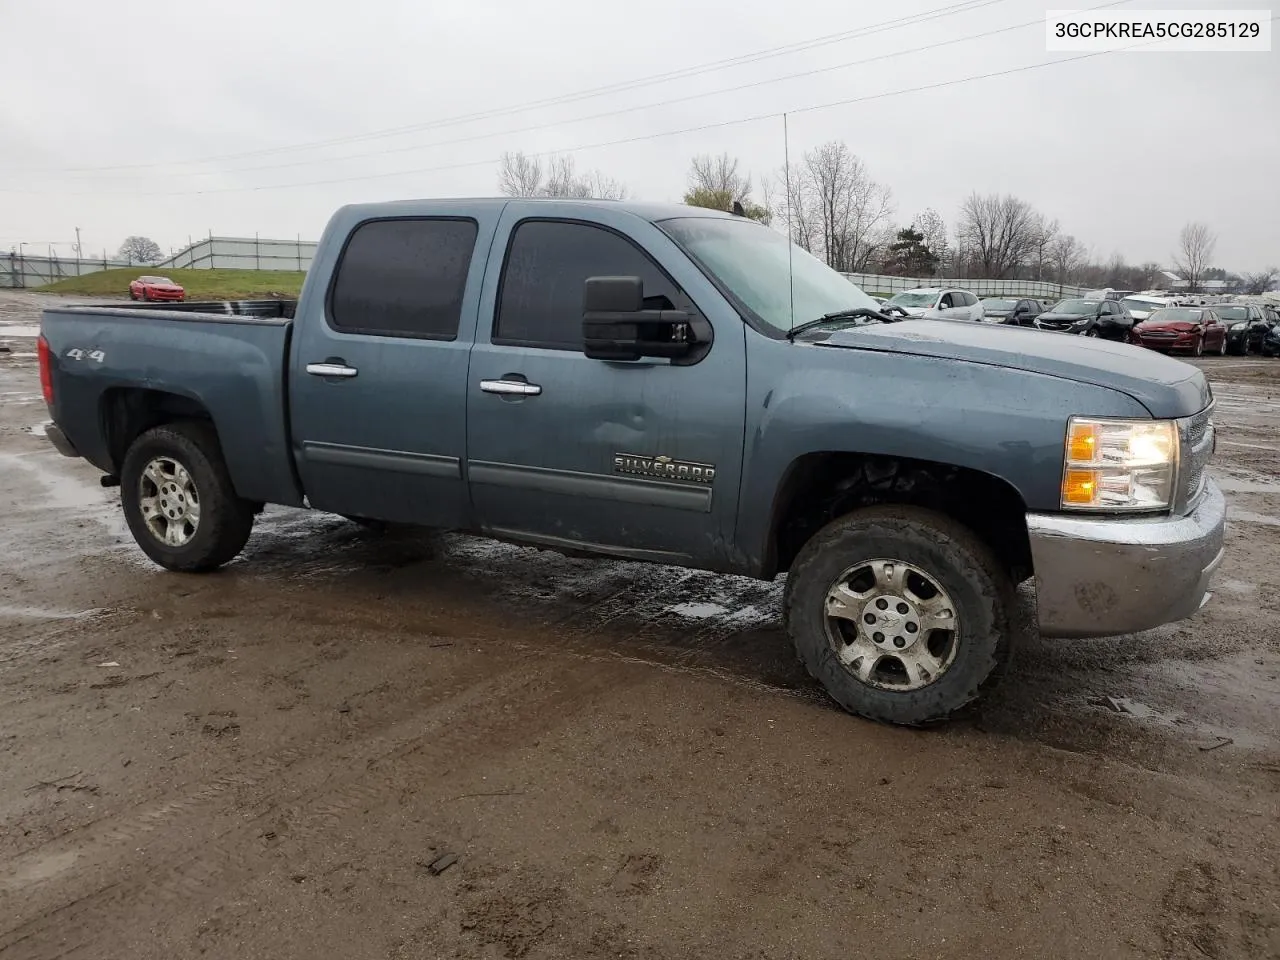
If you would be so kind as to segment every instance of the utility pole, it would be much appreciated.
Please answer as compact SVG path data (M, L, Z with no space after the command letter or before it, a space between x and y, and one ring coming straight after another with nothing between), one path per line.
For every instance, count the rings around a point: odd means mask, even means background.
M76 273L78 277L81 275L81 231L79 227L75 227L76 239L75 249L76 253L77 267Z

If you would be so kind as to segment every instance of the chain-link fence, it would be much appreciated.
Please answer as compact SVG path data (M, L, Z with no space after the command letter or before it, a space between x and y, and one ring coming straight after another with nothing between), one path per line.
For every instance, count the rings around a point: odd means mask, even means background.
M306 271L310 267L317 245L314 241L219 237L212 236L195 242L156 264L139 264L113 259L60 258L55 255L39 257L10 252L0 254L0 288L17 288L38 287L63 279L111 269L136 269L141 273L161 273L167 269L235 269L285 271Z
M317 243L312 241L250 238L211 237L194 242L183 250L158 264L158 268L227 269L293 271L304 271L308 269L316 251Z
M71 258L24 256L9 252L0 254L0 288L15 288L38 287L64 279L109 269L129 267L128 262L105 259L94 260Z
M890 294L918 288L960 289L968 291L979 297L1028 297L1052 300L1080 296L1085 288L1042 281L1018 280L919 278L856 273L845 273L846 277L868 293Z

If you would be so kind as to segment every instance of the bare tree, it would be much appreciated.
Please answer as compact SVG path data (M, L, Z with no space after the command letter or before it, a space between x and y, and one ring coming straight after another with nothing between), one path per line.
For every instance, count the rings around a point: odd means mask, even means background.
M575 160L567 154L549 157L547 179L543 191L543 196L559 198L589 198L591 194L589 184L577 177Z
M945 222L938 212L932 208L926 208L917 216L913 222L914 229L924 237L924 245L937 259L938 268L947 261L951 253L948 241L948 234Z
M1262 271L1245 273L1242 279L1243 292L1252 295L1258 295L1269 291L1280 275L1280 271L1273 266Z
M506 196L615 199L623 199L628 194L625 185L595 169L579 175L573 157L568 155L554 155L547 158L546 163L520 152L502 154L499 172L499 188Z
M122 244L117 254L117 259L124 260L131 264L141 264L148 265L160 262L164 258L160 247L152 239L142 236L129 236Z
M1035 280L1045 280L1045 267L1051 263L1052 258L1050 253L1053 244L1060 231L1060 226L1058 220L1048 220L1041 216L1037 221L1034 244Z
M501 155L499 177L499 188L504 195L514 197L533 197L541 195L544 172L540 161L521 152L505 152Z
M1084 257L1084 249L1074 236L1067 234L1060 234L1051 241L1048 250L1049 258L1053 265L1058 283L1065 284L1071 282Z
M1187 282L1189 291L1196 291L1205 277L1215 250L1217 237L1204 224L1197 222L1189 222L1180 231L1178 251L1174 255L1175 266Z
M892 194L888 187L872 180L862 161L843 142L831 141L805 154L800 164L790 172L790 209L792 238L799 246L822 257L835 269L847 272L863 271L875 254L892 243L896 232L892 228ZM785 171L779 178L785 198L787 193Z
M765 190L766 200L763 205L755 203L751 198L752 184L750 176L740 172L740 161L726 153L717 156L699 155L692 158L688 178L689 187L683 197L684 204L731 212L739 204L744 215L767 224L771 219L767 185Z
M607 176L601 170L594 169L582 176L580 182L587 184L588 196L596 199L623 200L629 196L629 190L623 182Z
M701 190L728 193L733 201L746 203L751 193L751 176L741 173L739 159L724 152L717 156L705 154L692 157L688 178L689 192Z
M985 278L1003 278L1032 259L1043 226L1043 218L1025 201L1010 195L979 195L975 192L966 199L961 208L960 229L973 253L974 264Z

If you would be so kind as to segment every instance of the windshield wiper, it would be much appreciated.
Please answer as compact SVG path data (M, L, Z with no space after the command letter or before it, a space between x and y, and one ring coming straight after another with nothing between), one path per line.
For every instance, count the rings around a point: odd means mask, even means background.
M827 313L817 319L805 322L789 330L786 335L787 339L793 341L798 334L824 325L832 322L863 317L886 323L895 322L894 318L871 308L859 307Z

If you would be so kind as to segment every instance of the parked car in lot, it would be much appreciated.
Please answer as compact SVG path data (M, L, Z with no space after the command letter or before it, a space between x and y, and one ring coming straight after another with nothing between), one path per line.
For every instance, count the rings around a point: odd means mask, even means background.
M535 546L772 579L788 571L783 607L786 626L805 667L846 710L883 720L917 725L942 718L979 698L1005 665L1018 612L1014 586L1033 576L1041 636L1127 635L1198 611L1222 556L1226 502L1206 469L1214 447L1211 390L1200 369L1144 350L980 324L886 319L873 299L777 231L729 213L677 205L512 199L415 201L342 207L326 227L292 316L251 318L143 309L61 306L45 309L37 351L50 440L62 454L87 458L120 493L125 519L143 552L170 571L211 571L238 555L265 503L307 507L355 518L460 530Z
M1154 311L1148 318L1135 324L1131 336L1131 342L1147 348L1163 351L1185 351L1201 357L1206 351L1224 355L1227 351L1227 329L1213 309L1206 307L1171 307Z
M1272 326L1265 318L1260 306L1250 304L1221 304L1213 308L1228 329L1227 340L1227 348L1229 352L1240 355L1260 350L1265 335Z
M1106 339L1123 342L1128 341L1133 325L1133 319L1123 305L1115 300L1090 298L1086 299L1064 299L1037 318L1034 325L1037 329Z
M1277 322L1264 336L1261 348L1262 355L1266 357L1280 357L1280 322Z
M934 288L919 288L900 293L891 298L885 306L891 308L897 308L897 312L911 318L981 320L983 315L981 306L976 296L966 290Z
M129 294L131 300L152 301L182 301L185 297L185 290L181 285L174 283L171 279L160 276L141 276L130 283Z
M1180 301L1174 298L1164 297L1158 297L1151 295L1136 294L1123 298L1120 302L1129 313L1136 323L1148 319L1152 313L1157 310L1180 305Z
M1048 307L1044 302L1030 298L992 298L984 298L981 302L984 313L983 320L1013 325L1031 326L1038 315L1046 311Z

